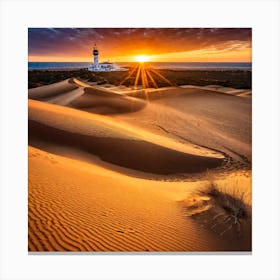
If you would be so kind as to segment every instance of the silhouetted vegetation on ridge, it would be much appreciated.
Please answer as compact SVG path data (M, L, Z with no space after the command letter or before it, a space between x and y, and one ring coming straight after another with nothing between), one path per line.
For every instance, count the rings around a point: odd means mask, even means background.
M251 70L241 70L237 69L227 70L177 70L161 69L163 70L158 70L161 74L175 85L195 85L200 86L213 85L217 85L226 87L230 87L238 89L251 89ZM28 88L32 88L44 85L55 83L69 78L74 77L90 82L95 82L98 84L104 84L108 83L116 85L119 85L122 80L127 76L128 72L126 71L104 72L91 72L86 69L79 69L77 70L30 70L28 73ZM159 87L171 86L167 82L154 75L153 77ZM136 72L122 84L126 86L133 86L136 76ZM142 84L141 76L138 84ZM154 87L150 82L148 87Z

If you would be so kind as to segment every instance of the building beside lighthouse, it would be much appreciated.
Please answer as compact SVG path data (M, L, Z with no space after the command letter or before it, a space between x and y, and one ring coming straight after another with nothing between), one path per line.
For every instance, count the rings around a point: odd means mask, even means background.
M127 69L125 68L118 67L113 63L109 62L105 62L99 63L99 57L98 59L99 53L98 49L96 45L97 44L95 44L92 51L93 57L93 64L91 64L88 68L89 71L95 72L99 72L116 71L127 71Z

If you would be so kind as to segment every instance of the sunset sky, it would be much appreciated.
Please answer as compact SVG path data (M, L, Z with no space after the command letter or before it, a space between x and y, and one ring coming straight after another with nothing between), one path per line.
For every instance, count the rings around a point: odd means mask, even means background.
M148 55L150 61L175 62L251 62L251 28L29 28L28 33L28 48L29 62L92 62L92 48L94 44L98 45L100 61L108 60L118 62L135 61L135 57L141 55Z

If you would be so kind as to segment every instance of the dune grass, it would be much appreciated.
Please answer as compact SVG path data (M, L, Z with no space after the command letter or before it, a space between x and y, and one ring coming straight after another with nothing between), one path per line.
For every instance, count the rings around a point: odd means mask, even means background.
M210 228L213 229L219 227L221 236L227 232L235 228L238 235L240 237L243 225L251 224L251 193L241 188L237 184L233 186L226 187L220 186L215 181L210 181L205 188L198 190L198 195L202 197L209 197L208 203L212 218L210 222L211 223Z
M207 195L216 202L215 204L219 205L227 214L232 216L234 220L234 223L237 223L239 219L246 219L251 217L251 207L246 203L247 197L250 194L237 188L233 188L233 189L230 193L225 190L221 190L216 183L210 181L208 188L199 191L202 195Z
M213 231L220 236L226 236L232 240L238 240L242 239L246 244L246 246L250 249L251 223L252 216L251 211L251 190L250 181L243 178L233 177L229 177L225 180L214 180L211 176L203 185L191 193L182 201L185 215L191 217L203 226L203 227Z

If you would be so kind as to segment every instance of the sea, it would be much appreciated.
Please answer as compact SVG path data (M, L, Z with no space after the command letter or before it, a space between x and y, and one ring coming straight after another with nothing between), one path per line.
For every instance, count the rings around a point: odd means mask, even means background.
M189 69L207 69L211 70L216 69L244 69L251 70L252 66L252 62L147 62L146 65L158 69L182 69L180 70ZM45 70L50 69L68 69L87 68L92 63L88 62L28 62L28 70L45 69ZM133 62L120 62L115 64L120 67L130 67L136 64Z

